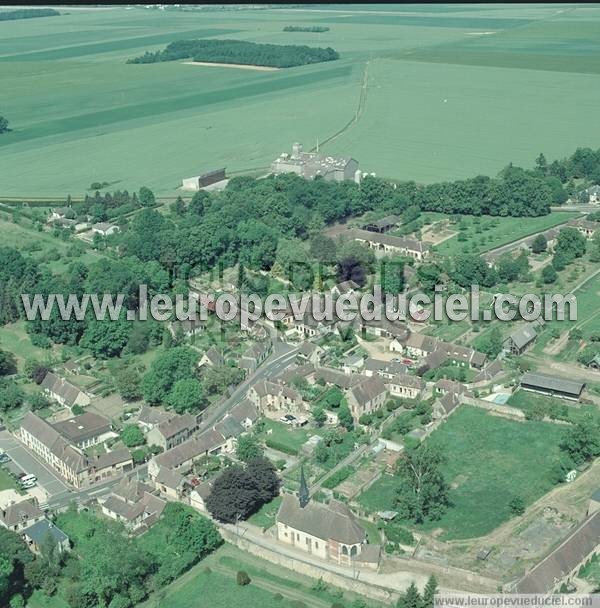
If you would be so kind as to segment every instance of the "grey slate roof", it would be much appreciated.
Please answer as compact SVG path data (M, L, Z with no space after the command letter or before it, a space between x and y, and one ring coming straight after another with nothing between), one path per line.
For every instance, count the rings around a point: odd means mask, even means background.
M54 424L53 427L64 437L69 441L76 444L82 441L96 437L110 431L111 427L110 421L106 418L91 412L85 412L82 414Z
M43 516L42 512L34 502L30 500L25 500L18 503L7 505L4 509L0 510L0 518L3 524L9 527L22 523L23 521L36 519Z
M61 543L69 539L66 534L47 519L43 519L22 532L38 546L42 545L49 533L57 543Z
M74 404L77 399L82 392L79 388L67 380L59 377L52 372L47 372L41 384L42 388L58 395L64 400L66 405L70 407Z
M365 543L366 537L365 531L355 520L354 516L348 507L343 503L333 500L327 505L311 501L302 509L296 496L286 494L283 498L277 517L277 521L286 525L324 540L332 539L348 545Z
M530 372L526 372L521 379L521 386L526 385L552 391L563 392L578 396L582 391L585 383L555 376Z
M522 349L537 338L537 332L533 324L529 323L516 329L509 337L518 349Z
M387 392L384 382L380 376L370 376L351 388L351 392L359 405L365 405L383 393Z
M190 414L186 414L182 415L176 415L169 418L169 419L159 423L157 428L164 438L168 439L175 436L183 431L197 428L197 421L196 417Z

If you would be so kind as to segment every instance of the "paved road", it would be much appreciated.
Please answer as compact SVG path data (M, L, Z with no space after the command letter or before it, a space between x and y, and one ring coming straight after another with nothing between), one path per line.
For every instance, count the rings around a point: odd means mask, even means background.
M200 432L211 427L221 419L231 408L244 399L250 386L252 386L255 382L276 376L291 364L296 356L299 347L290 345L284 342L277 341L274 345L272 354L254 372L239 385L236 388L230 397L224 401L208 408L205 412L200 427Z

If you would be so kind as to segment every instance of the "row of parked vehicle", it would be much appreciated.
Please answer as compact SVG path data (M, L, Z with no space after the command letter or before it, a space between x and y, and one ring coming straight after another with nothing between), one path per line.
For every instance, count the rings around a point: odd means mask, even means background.
M16 476L17 480L19 484L22 489L31 489L37 485L37 478L34 474L29 474L23 471ZM4 464L10 462L11 458L6 452L0 450L0 464Z

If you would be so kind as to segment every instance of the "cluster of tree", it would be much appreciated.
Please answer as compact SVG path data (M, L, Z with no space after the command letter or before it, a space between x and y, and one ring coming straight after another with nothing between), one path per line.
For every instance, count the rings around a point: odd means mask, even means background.
M4 11L0 11L0 21L16 20L60 15L59 11L47 8L20 9Z
M221 544L221 537L213 524L189 507L176 503L168 503L161 518L152 531L153 542L144 538L130 539L121 524L96 517L91 513L78 513L74 507L58 515L57 524L71 539L74 549L60 560L48 558L34 568L30 566L31 576L29 581L34 588L43 588L48 595L52 595L60 582L61 596L74 608L91 608L95 606L130 608L144 599L150 592L163 587ZM26 578L29 573L25 567Z
M0 134L6 133L10 130L9 127L9 123L7 119L4 116L0 115Z
M565 434L560 446L569 459L568 468L573 468L596 458L600 453L600 424L591 415L587 415L578 422L572 425Z
M397 600L396 608L433 608L434 604L434 599L438 589L437 581L434 575L431 574L421 596L414 582L409 586L405 594L404 594Z
M179 414L196 411L205 406L205 397L203 387L197 376L198 352L182 345L165 350L152 364L150 370L143 376L141 384L142 394L147 403L152 405L166 404Z
M191 58L195 61L200 61L218 63L227 63L285 68L335 60L339 59L339 55L333 48L319 48L302 45L286 45L262 44L239 40L214 39L175 40L163 50L152 53L147 52L142 56L127 60L127 63L151 63Z
M576 228L567 227L560 230L556 240L552 262L552 266L555 271L563 270L567 265L571 264L574 260L583 256L586 252L586 239L584 235L579 232ZM545 282L554 282L546 280L547 278L543 277Z
M427 520L438 520L450 504L449 494L449 487L444 478L441 468L447 460L436 446L421 444L415 448L407 450L404 456L399 459L395 474L399 481L399 485L396 491L395 506L401 518L421 523Z
M25 569L32 562L34 558L23 539L18 534L0 526L0 605L18 608L25 606L23 599L27 583L25 575Z
M330 468L334 466L350 454L353 450L357 431L349 434L337 431L332 429L324 433L322 439L318 444L314 452L314 457L317 462Z
M325 26L285 26L282 31L289 32L305 32L318 33L322 33L326 32L330 30L330 28Z
M151 207L155 205L155 197L153 192L145 186L140 188L139 192L130 194L127 190L101 193L97 187L94 194L90 196L86 194L83 203L78 203L73 205L73 209L76 213L77 217L91 216L93 222L103 222L109 219L121 217L142 207ZM98 186L102 187L102 184L95 183L91 186Z
M573 194L575 189L572 184L572 180L577 179L584 179L596 183L600 183L600 149L594 150L587 148L578 148L572 155L566 158L548 163L544 155L540 154L536 161L535 171L540 175L554 177L564 184L569 182L569 194Z
M227 468L216 478L206 504L209 511L217 520L227 523L234 523L240 520L244 520L257 511L264 505L279 495L280 480L272 463L264 458L253 458L248 461L245 467L235 465Z

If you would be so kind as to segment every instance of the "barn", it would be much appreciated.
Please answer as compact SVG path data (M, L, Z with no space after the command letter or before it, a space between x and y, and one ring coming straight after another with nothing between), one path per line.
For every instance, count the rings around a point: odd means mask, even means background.
M524 374L521 379L520 385L522 389L571 400L579 401L583 390L585 386L585 383L549 375L529 372Z

